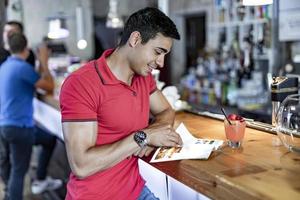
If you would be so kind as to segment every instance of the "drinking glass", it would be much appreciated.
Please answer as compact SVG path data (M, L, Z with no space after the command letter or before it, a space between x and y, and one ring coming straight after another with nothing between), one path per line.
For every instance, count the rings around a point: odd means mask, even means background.
M290 95L286 97L284 101L282 103L278 111L276 118L276 131L278 136L284 145L287 149L293 152L299 152L300 154L300 95L298 94L293 94L295 95Z
M225 119L224 122L225 132L228 145L229 146L232 148L237 148L241 147L242 142L244 137L246 124L245 120L230 120L231 124Z

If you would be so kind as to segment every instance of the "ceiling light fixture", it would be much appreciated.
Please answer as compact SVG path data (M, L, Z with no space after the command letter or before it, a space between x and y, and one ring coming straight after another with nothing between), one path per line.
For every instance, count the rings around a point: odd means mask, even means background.
M106 26L110 28L122 28L124 25L123 19L120 17L117 11L118 1L116 0L109 0L109 12L107 17Z
M48 18L49 22L49 27L48 38L53 39L60 39L65 38L69 36L69 30L67 28L66 23L66 19L60 12L59 15L54 17L50 17Z
M87 46L87 41L85 39L84 34L84 30L83 15L83 11L82 6L77 6L76 9L76 19L77 35L77 47L80 49L85 49Z

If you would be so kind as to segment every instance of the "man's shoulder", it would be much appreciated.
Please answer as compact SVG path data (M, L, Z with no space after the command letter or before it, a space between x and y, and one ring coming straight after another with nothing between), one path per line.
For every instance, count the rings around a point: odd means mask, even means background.
M8 57L2 64L0 67L1 72L2 76L7 76L8 74L12 75L15 79L22 77L30 76L34 70L31 66L30 64L29 64L25 61L20 59L16 59L11 57Z
M14 58L15 57L9 56L8 56L6 60L2 63L2 66L11 65L15 66L19 66L24 64L23 60Z
M87 97L94 96L98 96L101 92L101 85L100 87L101 82L97 74L95 69L92 65L92 61L84 65L77 70L72 73L65 79L61 88L60 99L60 101L64 101L75 98L78 99L82 99L83 96Z
M78 69L70 74L69 76L73 77L80 76L85 77L94 76L96 75L95 72L94 64L92 63L95 61L89 61L89 62L84 64Z
M8 59L4 62L7 62L9 65L9 63L13 63L17 66L22 66L22 67L24 66L32 68L30 64L27 62L26 61L26 60L14 58L12 57L8 57L12 59Z
M73 83L83 83L88 87L97 85L95 83L99 78L93 63L95 61L91 61L83 65L78 69L70 74L66 79L64 82Z

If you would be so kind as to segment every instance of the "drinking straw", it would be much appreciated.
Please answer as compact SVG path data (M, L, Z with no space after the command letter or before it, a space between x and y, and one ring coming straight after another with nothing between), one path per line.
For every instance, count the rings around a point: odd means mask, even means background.
M221 110L226 119L231 126L232 124L228 118L224 109L224 108L221 107Z

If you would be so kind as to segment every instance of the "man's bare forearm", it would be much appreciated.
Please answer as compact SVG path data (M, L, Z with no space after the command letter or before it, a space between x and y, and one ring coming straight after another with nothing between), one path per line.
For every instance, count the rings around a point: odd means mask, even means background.
M172 126L173 126L175 118L175 111L170 107L161 112L155 115L153 116L155 116L155 120L154 124L168 124Z

